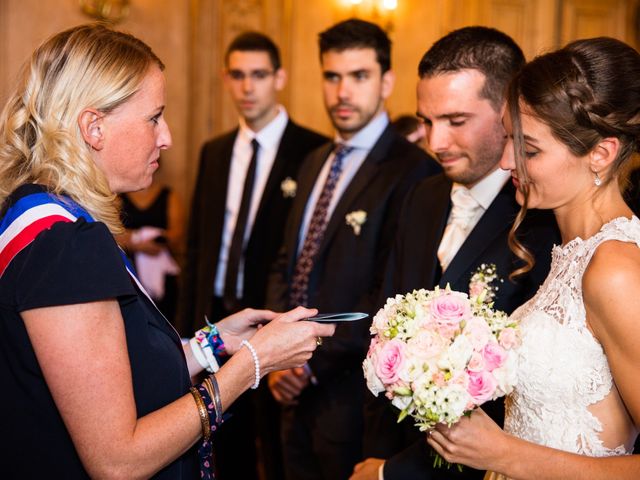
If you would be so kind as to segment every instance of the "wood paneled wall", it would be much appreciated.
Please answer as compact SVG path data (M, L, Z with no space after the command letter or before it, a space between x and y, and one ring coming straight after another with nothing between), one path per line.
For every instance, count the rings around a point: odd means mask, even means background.
M317 47L317 34L334 23L356 14L388 27L393 43L392 60L397 79L395 90L387 105L392 115L415 112L416 70L419 59L434 41L452 29L474 24L493 26L511 35L522 47L528 57L561 45L572 39L600 35L615 36L636 46L638 0L398 0L398 7L392 17L385 17L366 5L359 12L345 0L131 0L131 13L118 27L138 36L150 44L167 65L168 103L167 118L173 133L173 148L163 154L162 176L187 199L196 173L199 147L204 140L232 127L236 122L236 114L225 92L220 78L225 47L236 34L246 29L259 29L270 35L280 46L289 81L281 100L296 120L329 135L331 127L322 105L320 72ZM21 63L41 41L57 31L91 20L81 13L77 0L0 0L0 101L3 105Z

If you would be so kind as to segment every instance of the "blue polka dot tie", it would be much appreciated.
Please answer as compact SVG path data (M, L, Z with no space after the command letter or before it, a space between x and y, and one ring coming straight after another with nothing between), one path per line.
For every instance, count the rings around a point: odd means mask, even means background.
M342 144L337 144L334 150L334 156L329 173L314 209L303 245L297 260L290 289L290 306L300 305L308 306L308 291L310 274L313 268L314 262L324 235L328 221L327 215L334 191L342 171L344 158L355 148Z

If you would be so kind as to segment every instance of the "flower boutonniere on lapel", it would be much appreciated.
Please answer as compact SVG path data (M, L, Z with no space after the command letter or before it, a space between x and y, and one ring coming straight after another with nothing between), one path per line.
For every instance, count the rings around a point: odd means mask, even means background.
M362 226L367 220L367 212L363 210L357 210L349 213L345 216L346 224L353 228L354 233L356 236L360 235Z
M284 198L292 198L296 196L297 188L297 182L290 177L286 177L281 183L280 185L282 192Z
M480 302L487 303L492 303L499 289L499 284L503 283L503 279L498 276L497 272L497 268L494 263L486 264L482 263L476 270L470 278L469 289L469 297L476 297Z

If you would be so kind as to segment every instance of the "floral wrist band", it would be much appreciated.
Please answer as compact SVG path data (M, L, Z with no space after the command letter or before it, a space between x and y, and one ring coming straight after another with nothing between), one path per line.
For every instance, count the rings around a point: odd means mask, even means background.
M201 366L211 373L217 372L221 363L221 359L228 355L223 341L215 324L210 323L205 315L207 326L197 331L189 343L196 359Z

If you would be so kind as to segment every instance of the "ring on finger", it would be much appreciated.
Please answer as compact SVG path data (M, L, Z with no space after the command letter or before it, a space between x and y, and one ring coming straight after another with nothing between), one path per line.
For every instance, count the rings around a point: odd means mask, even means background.
M317 338L316 336L316 344L317 346L321 346L323 343L323 338L318 336Z

